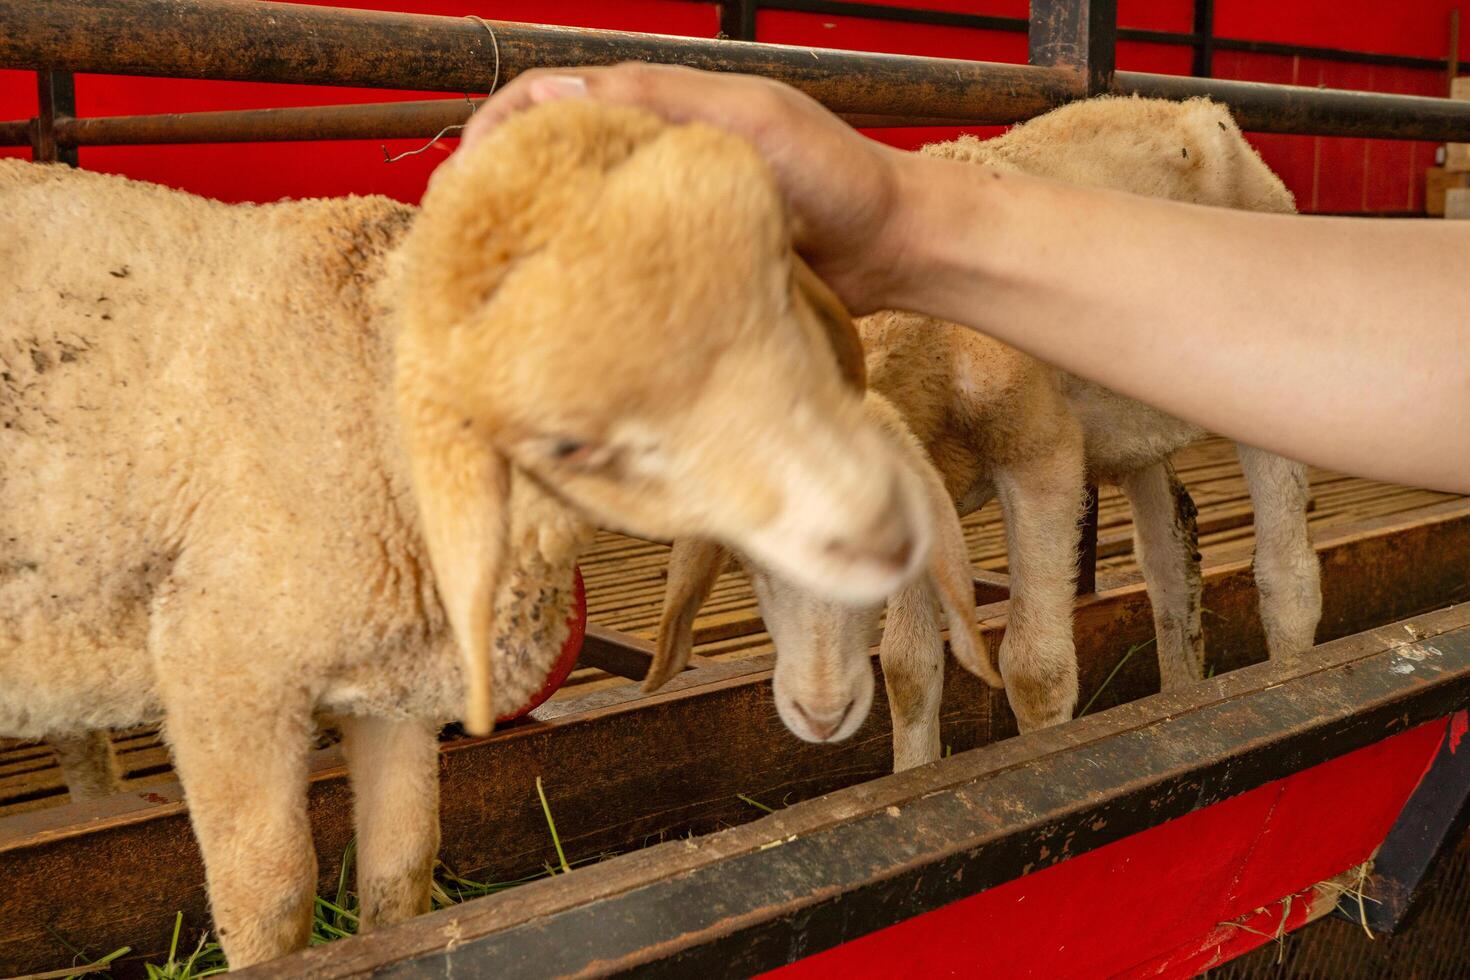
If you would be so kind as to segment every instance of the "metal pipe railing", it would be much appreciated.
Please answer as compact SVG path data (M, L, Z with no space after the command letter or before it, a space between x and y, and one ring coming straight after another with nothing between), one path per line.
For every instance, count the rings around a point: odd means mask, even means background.
M1230 106L1241 128L1252 131L1290 134L1470 142L1470 101L1226 80L1132 72L1116 72L1111 90L1116 93L1178 100L1205 96Z
M414 101L101 117L58 118L53 127L57 144L62 147L350 140L429 139L447 128L464 123L481 100L437 99ZM954 124L949 120L855 114L843 114L852 125L871 128ZM32 144L30 120L0 122L0 146L24 146Z
M709 69L766 75L796 86L840 113L1013 122L1045 111L1076 95L1075 76L1067 71L1024 66L571 28L243 0L32 0L0 5L0 68L65 68L71 71L482 93L531 67L610 64L625 61L662 61Z
M565 66L651 60L766 75L793 84L860 125L983 125L1019 122L1086 93L1080 74L1067 68L1001 64L546 26L242 0L36 0L0 6L0 67L340 85L483 91L533 66ZM1244 129L1308 135L1470 141L1470 102L1118 71L1110 84L1113 92L1179 99L1206 95L1231 106ZM54 135L59 146L336 139L426 138L463 119L468 105L458 100L430 101L56 120ZM0 122L0 145L27 145L33 138L29 121Z
M31 144L31 121L27 120L0 121L0 146L27 146Z

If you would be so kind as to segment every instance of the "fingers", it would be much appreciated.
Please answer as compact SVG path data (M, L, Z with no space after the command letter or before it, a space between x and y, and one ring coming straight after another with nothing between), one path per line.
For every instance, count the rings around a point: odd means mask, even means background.
M477 111L461 134L461 149L470 147L516 112L538 104L566 98L588 97L612 104L638 105L676 123L699 119L751 138L762 121L762 114L779 108L786 90L766 80L752 77L704 72L678 66L631 62L613 66L569 69L533 69L523 73L492 96ZM802 98L791 91L791 101Z
M466 149L478 141L511 115L537 104L561 98L578 97L586 94L586 83L582 75L588 68L575 72L561 72L544 69L532 69L522 74L490 96L473 115L461 133L460 149Z
M542 103L569 98L588 98L611 104L643 107L676 124L703 122L748 140L768 163L793 215L793 238L800 252L854 312L861 313L882 307L876 295L892 277L888 269L901 254L890 242L897 197L897 172L905 155L866 139L808 95L771 79L732 73L702 71L679 66L631 62L610 66L527 70L488 98L461 132L460 150L471 148L514 114Z

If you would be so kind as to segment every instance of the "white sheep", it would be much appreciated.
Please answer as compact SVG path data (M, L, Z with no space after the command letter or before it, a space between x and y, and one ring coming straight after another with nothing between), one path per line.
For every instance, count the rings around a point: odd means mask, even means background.
M1169 691L1201 678L1200 578L1195 509L1169 462L1172 452L1204 435L1200 428L1058 370L969 329L913 313L883 312L860 321L868 384L897 410L936 467L961 515L999 496L1006 527L1012 596L999 661L1012 707L1023 732L1070 719L1078 696L1071 615L1083 480L1121 484L1134 512L1136 552L1153 604L1162 687ZM1011 171L1208 205L1274 212L1294 211L1290 193L1243 138L1226 109L1211 102L1102 98L1065 106L987 142L969 138L925 148L930 155ZM868 650L882 606L847 606L818 596L748 559L760 606L777 649L776 702L793 732L809 740L839 739L857 729L871 697ZM1275 658L1297 655L1312 644L1321 609L1319 570L1306 525L1307 489L1304 466L1242 444L1238 453L1256 512L1255 572L1269 652ZM938 758L942 647L931 591L920 580L891 598L880 653L892 713L896 767L902 769ZM694 613L723 564L721 549L706 541L676 543L652 684L676 671L689 654ZM985 662L966 637L959 659L974 670Z
M437 727L460 714L477 730L536 691L563 642L572 563L593 519L649 536L702 535L729 542L804 584L867 601L893 590L924 561L930 530L923 490L834 368L829 333L850 328L792 260L786 211L766 166L746 143L706 126L670 126L643 112L572 101L525 112L436 176L420 212L378 197L230 206L111 176L0 160L0 734L63 740L161 717L204 857L217 936L237 968L306 944L317 872L306 811L306 765L317 713L339 718L354 789L362 925L369 927L426 910L437 843Z

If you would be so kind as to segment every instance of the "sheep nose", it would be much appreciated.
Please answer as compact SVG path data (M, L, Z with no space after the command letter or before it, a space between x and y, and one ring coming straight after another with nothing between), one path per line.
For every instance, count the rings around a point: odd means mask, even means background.
M842 726L855 704L855 699L849 699L838 712L822 712L806 707L799 701L793 701L793 706L808 728L813 738L818 741L828 741Z
M907 568L915 550L916 536L896 482L891 488L887 502L874 521L858 533L849 537L831 539L824 546L826 553L830 556L851 564L870 563L880 566L885 572L896 573Z

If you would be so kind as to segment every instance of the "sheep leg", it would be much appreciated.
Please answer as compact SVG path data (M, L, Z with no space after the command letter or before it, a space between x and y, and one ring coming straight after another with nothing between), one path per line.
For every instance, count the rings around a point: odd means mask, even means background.
M995 481L1005 520L1011 588L1007 625L999 656L1008 697L1021 731L1025 732L1069 721L1076 704L1078 683L1072 614L1077 569L1076 561L1083 492L1081 451L1066 444L1049 456L996 472Z
M1306 517L1309 493L1305 465L1262 450L1239 443L1236 448L1253 503L1256 543L1253 569L1259 595L1259 607L1270 656L1275 659L1297 656L1312 646L1322 607L1319 561L1310 541Z
M77 802L95 799L111 795L120 789L121 779L108 733L100 729L66 736L53 736L47 740L57 754L71 800Z
M438 801L439 797L438 748L435 726L420 720L391 720L379 717L342 718L343 744L354 791L354 812L357 837L357 885L360 902L360 920L363 930L399 921L429 911L432 872L439 845Z
M922 579L905 588L890 600L880 648L880 660L889 703L893 734L894 770L901 771L938 759L941 751L939 717L943 683L944 651L938 618L938 608L933 589Z
M309 706L292 697L291 691L244 684L214 686L205 697L185 681L164 688L166 729L203 857L216 935L233 970L305 947L310 935L317 866L307 813L307 759L314 729Z
M1165 460L1127 474L1121 482L1133 512L1135 553L1144 577L1153 612L1161 690L1173 691L1203 678L1204 647L1201 626L1202 583L1198 545L1197 510L1185 487L1178 479L1171 462Z

